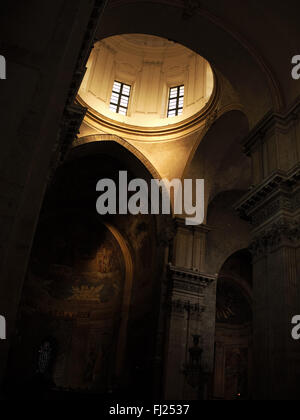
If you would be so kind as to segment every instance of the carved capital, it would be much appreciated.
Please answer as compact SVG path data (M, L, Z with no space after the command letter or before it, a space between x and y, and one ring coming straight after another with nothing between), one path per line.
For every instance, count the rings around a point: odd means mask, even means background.
M264 256L273 251L283 246L292 247L300 247L300 220L290 220L283 218L272 225L272 226L256 235L250 247L250 250L255 258L258 258Z

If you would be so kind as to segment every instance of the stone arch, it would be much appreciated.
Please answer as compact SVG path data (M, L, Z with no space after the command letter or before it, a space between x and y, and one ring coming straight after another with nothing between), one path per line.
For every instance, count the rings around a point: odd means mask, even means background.
M226 259L219 272L218 277L229 278L242 289L247 296L252 301L253 296L252 283L252 255L249 250L245 248L246 249L241 249L235 252ZM243 261L244 263L244 267L241 262L239 269L239 271L233 263L238 260ZM246 268L247 265L248 269L251 265L251 271L247 273L243 272L243 268Z
M122 251L125 263L125 285L123 293L122 311L120 328L118 340L117 353L117 358L115 367L115 371L116 377L120 377L125 356L126 348L127 330L132 296L133 278L133 270L134 270L131 252L125 239L119 230L115 227L109 223L105 222L103 223L110 231L117 241Z
M128 369L132 350L136 351L132 339L132 320L142 316L143 308L134 304L137 292L145 301L145 306L152 302L152 312L156 317L153 307L157 304L146 298L151 292L150 287L155 291L160 287L159 283L163 265L164 251L168 244L170 239L172 224L164 217L149 216L149 225L152 233L148 243L146 243L146 250L151 248L150 257L146 264L142 264L142 249L137 253L136 248L147 233L145 228L141 226L140 219L134 216L130 216L126 219L127 229L125 222L121 220L122 216L103 217L102 222L110 231L116 239L122 251L126 267L126 280L123 298L121 327L118 339L118 349L115 370L116 379L120 379L121 386L126 380L124 370ZM61 191L61 196L64 200L64 193L68 188L68 178L72 178L72 183L80 188L80 184L76 184L83 173L89 180L89 175L94 173L93 166L96 162L96 169L102 165L107 166L108 170L112 169L112 173L100 170L101 175L114 176L115 171L119 170L119 163L123 170L127 168L131 175L149 181L154 176L137 156L124 146L121 138L116 141L111 136L109 141L105 134L100 141L94 141L93 136L87 139L92 141L83 142L72 148L64 165L59 168L50 189L57 189ZM138 284L143 281L143 274L146 282L151 277L148 285L144 287L144 296L138 289L142 287ZM88 171L81 172L81 160L88 160ZM68 164L75 177L63 176L64 170L68 171ZM96 182L94 178L90 191L95 192ZM52 206L47 197L44 206ZM57 207L57 201L53 203L53 208ZM151 268L155 272L155 276L151 275ZM91 203L95 207L95 200ZM67 182L65 187L64 178ZM83 182L84 186L89 183ZM107 163L104 157L107 156ZM141 345L137 342L137 347ZM137 315L133 314L136 310Z
M98 135L92 135L80 138L75 141L73 147L74 148L84 145L94 143L109 142L113 142L121 146L127 150L137 158L147 169L154 179L161 179L160 175L156 169L146 157L137 149L133 145L129 143L124 139L115 135L105 134L100 134Z

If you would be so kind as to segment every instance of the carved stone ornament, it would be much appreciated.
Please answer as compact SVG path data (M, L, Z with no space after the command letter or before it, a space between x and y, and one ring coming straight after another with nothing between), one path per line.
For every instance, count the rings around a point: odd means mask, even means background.
M170 305L170 311L173 313L182 314L187 313L192 314L196 314L201 315L205 310L204 306L203 308L199 303L191 303L190 301L186 301L179 299L175 300L173 300Z
M251 189L236 205L236 210L240 215L241 218L251 222L254 228L257 228L270 221L270 223L275 216L279 217L282 213L289 214L293 217L300 208L300 185L299 181L300 177L300 163L291 170L287 172L278 170L268 178L260 185Z
M212 284L216 280L216 276L208 275L197 271L180 268L170 265L169 268L172 285L171 286L173 290L186 292L197 295L203 292L203 290Z
M265 230L258 234L252 243L250 247L250 251L252 252L253 256L257 258L266 254L271 251L272 251L281 246L286 246L295 247L300 246L300 221L291 221L286 219L282 219L279 221L274 223L270 228Z

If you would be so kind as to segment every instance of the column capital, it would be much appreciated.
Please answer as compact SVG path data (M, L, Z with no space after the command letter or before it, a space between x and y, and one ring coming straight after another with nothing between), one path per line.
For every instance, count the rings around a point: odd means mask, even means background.
M300 219L296 220L291 220L287 218L282 218L274 223L266 229L261 231L255 236L251 245L250 250L254 256L254 257L258 258L263 256L270 252L274 251L279 248L282 247L296 248L300 247Z

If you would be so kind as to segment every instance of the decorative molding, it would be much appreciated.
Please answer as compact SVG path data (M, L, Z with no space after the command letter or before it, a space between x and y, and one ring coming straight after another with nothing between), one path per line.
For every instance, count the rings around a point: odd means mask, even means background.
M290 220L286 218L282 218L282 219L276 222L269 228L259 233L254 239L249 249L252 253L255 258L263 257L269 253L274 251L283 246L288 247L300 247L300 220Z
M172 283L172 290L180 291L185 292L189 294L198 296L209 286L217 279L217 276L205 274L194 270L189 270L184 268L180 268L173 266L170 263L169 267Z
M170 306L169 308L171 313L182 314L188 313L194 316L195 315L200 315L205 311L205 307L202 306L198 303L192 303L189 301L183 300L181 299L171 300Z
M250 221L254 229L258 228L274 221L274 218L282 217L283 215L296 216L300 209L300 163L287 172L279 170L275 172L257 187L253 188L236 204L235 208L242 218Z
M207 118L215 119L215 110L220 100L220 92L221 94L220 84L214 71L214 90L207 104L197 113L177 123L159 127L143 127L120 122L110 118L91 108L89 106L79 95L77 95L76 102L83 107L88 109L86 114L85 121L89 126L98 130L100 126L102 131L105 129L121 137L131 138L135 141L141 140L144 141L159 142L173 140L175 136L179 137L193 133L199 129L204 128Z
M219 117L220 113L218 108L217 108L210 114L209 114L206 120L205 125L205 129L208 131L213 125L217 120Z

